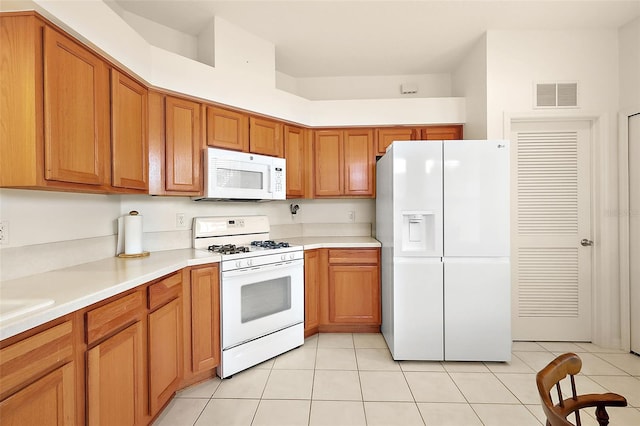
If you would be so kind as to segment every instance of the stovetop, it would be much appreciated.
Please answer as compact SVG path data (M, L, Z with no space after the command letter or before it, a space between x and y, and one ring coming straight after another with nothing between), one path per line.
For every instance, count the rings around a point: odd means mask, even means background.
M266 250L276 250L291 247L289 243L283 241L265 240L263 241L252 241L249 245L223 244L214 244L207 247L208 250L222 255L239 254L251 252L260 251L259 249Z
M278 241L270 238L268 219L264 216L245 216L243 217L200 217L194 218L193 231L193 247L197 249L206 250L220 254L222 262L222 270L227 270L295 260L303 258L303 247L299 245L292 245L285 241Z

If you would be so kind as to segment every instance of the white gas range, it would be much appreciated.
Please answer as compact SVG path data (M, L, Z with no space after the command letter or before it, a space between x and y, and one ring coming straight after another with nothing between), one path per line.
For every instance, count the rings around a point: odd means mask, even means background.
M304 258L302 246L294 246L282 241L274 241L269 238L269 224L267 216L221 217L194 217L193 230L193 245L195 249L211 250L222 256L220 280L221 298L221 363L217 375L224 378L299 346L304 343Z

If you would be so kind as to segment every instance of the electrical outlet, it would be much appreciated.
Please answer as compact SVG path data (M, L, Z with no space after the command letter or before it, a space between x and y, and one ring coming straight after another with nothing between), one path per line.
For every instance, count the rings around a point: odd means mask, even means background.
M0 224L0 245L5 245L9 244L9 222L7 221L1 221Z
M176 216L176 227L179 228L186 228L186 223L185 214L183 213L177 213Z
M349 222L355 222L355 212L353 211L348 211L348 218Z

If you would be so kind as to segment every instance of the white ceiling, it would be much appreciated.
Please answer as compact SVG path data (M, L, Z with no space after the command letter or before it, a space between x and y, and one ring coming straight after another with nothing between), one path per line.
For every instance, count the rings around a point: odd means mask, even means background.
M486 30L575 30L616 29L640 15L640 0L625 1L547 0L530 1L518 0L487 1L481 0L355 1L318 0L258 1L130 0L114 0L123 9L188 34L195 35L216 15L276 45L276 70L297 78L311 77L419 74L450 72Z

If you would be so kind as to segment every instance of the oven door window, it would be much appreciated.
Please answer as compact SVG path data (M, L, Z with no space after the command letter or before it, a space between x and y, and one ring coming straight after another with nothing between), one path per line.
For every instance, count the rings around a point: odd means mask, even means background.
M303 322L304 318L304 268L302 259L290 263L264 266L257 269L228 271L222 273L221 289L222 347L226 349L296 324Z
M281 312L291 309L291 277L287 276L242 286L241 291L241 323L245 323L257 320Z

